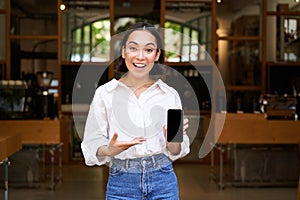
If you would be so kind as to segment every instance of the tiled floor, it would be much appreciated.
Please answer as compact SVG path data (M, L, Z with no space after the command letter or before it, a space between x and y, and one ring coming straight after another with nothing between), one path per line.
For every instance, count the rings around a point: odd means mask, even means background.
M223 190L220 191L214 182L210 181L209 176L210 169L209 165L201 164L175 164L175 170L179 179L180 195L182 200L261 200L296 200L297 194L297 187L283 188L278 187L274 188L245 188L227 187ZM104 194L103 190L105 182L103 180L102 167L87 167L82 164L76 163L76 164L63 165L63 178L62 183L58 184L55 191L49 191L44 185L37 189L19 188L9 187L9 200L100 200L104 199ZM0 200L4 198L1 194Z

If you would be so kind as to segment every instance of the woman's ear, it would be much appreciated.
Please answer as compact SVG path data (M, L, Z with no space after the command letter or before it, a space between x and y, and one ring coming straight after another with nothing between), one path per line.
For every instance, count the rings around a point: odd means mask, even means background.
M155 60L156 61L158 61L161 53L161 50L159 49L157 49Z
M125 49L123 45L122 48L122 58L125 59Z

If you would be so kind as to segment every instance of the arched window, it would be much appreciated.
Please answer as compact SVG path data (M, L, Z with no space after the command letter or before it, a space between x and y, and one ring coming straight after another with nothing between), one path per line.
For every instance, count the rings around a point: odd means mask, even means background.
M165 21L164 37L166 54L165 58L167 62L180 62L199 61L207 59L207 50L209 54L211 50L211 33L210 25L211 15L205 15L183 24L179 22L168 20ZM106 62L110 60L110 22L108 18L104 19L101 19L76 27L72 30L70 55L69 59L72 61L99 62ZM117 33L125 31L130 24L140 20L139 18L129 17L124 17L122 18L118 18L115 22L115 26L114 31Z

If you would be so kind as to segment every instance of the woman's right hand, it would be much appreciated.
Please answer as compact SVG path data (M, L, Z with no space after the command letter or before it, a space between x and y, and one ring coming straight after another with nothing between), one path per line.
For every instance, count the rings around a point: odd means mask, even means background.
M108 146L103 146L98 148L97 155L102 156L113 156L117 155L127 149L135 145L142 144L145 140L145 138L141 137L134 138L133 140L127 142L123 141L117 141L118 135L119 134L115 133L114 134Z

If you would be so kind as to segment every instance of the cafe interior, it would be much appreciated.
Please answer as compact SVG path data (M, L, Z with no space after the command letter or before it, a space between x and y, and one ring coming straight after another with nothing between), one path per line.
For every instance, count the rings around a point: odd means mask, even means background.
M178 179L180 199L187 200L209 199L220 200L300 200L299 174L300 114L300 39L300 0L294 0L91 0L0 0L0 170L0 200L50 200L105 199L105 191L109 170L108 166L87 166L84 161L81 146L86 119L95 90L113 78L119 78L123 75L116 71L116 65L122 33L132 24L139 21L149 22L159 29L163 39L165 52L164 65L168 71L163 78L169 84L177 90L181 99L185 117L189 118L189 127L187 131L190 141L190 154L177 160L173 164Z

